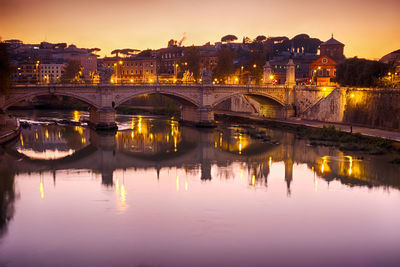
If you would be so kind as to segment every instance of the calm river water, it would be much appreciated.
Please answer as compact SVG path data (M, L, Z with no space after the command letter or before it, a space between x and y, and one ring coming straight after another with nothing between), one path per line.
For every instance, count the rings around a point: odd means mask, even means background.
M86 112L15 111L32 126L23 129L20 138L0 149L0 266L267 266L400 266L400 168L385 157L345 153L333 148L308 146L307 141L295 139L290 133L262 128L254 129L244 125L221 125L211 130L201 130L182 126L174 120L142 116L118 116L119 130L115 135L100 135L83 124L63 125L62 119L80 121L88 117Z

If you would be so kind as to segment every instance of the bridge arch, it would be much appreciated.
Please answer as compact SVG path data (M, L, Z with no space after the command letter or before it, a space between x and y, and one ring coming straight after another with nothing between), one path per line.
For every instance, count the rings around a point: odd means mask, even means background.
M179 92L178 90L174 92L172 90L171 92L167 91L159 91L159 92L152 90L153 91L149 91L145 90L147 91L134 92L130 93L130 94L119 97L117 96L115 102L115 107L117 107L130 100L140 96L157 94L170 97L171 98L185 106L199 107L200 105L199 101L196 99L194 99L189 96Z
M286 106L285 105L285 103L277 97L269 94L258 92L235 92L233 91L232 93L225 95L222 97L216 99L212 105L212 108L216 107L219 104L235 96L243 96L243 95L252 97L250 96L260 97L271 100L274 103L278 104L282 107Z
M9 98L6 97L4 105L1 108L4 110L8 109L9 107L14 105L25 100L30 99L35 97L46 96L63 96L70 97L77 100L81 101L97 109L100 108L100 107L96 101L85 95L75 94L75 92L61 91L50 92L49 90L41 90L39 91L32 91L25 93L16 95L16 96Z

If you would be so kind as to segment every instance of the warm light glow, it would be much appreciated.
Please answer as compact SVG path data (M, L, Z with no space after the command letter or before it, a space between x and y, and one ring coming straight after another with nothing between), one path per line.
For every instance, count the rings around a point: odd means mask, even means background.
M352 93L351 96L353 99L355 97L354 93Z
M176 191L179 192L180 188L179 176L177 176L176 179Z
M73 120L75 121L79 121L80 119L80 115L79 111L75 111L77 110L73 111Z
M177 138L178 137L174 136L174 152L177 152Z
M269 78L271 80L275 79L274 78L274 75L270 75Z
M125 185L123 184L121 185L120 194L120 199L122 203L125 203L126 201L126 194Z
M188 180L186 178L185 182L185 186L184 184L185 188L185 191L188 191L188 186L189 188L188 184Z
M243 136L239 135L239 146L238 151L239 149L239 154L243 153L242 152L242 137Z
M20 134L20 141L22 148L24 145L23 136L24 135Z
M272 166L272 158L270 155L268 163L270 169Z
M324 87L323 90L324 91L328 90Z
M253 68L256 68L258 66L255 64L254 63Z
M119 64L122 65L123 63L123 61L119 61Z
M353 165L353 160L352 156L347 156L347 157L349 160L349 171L348 172L351 177Z
M138 122L138 131L140 135L142 131L142 117L139 117Z
M323 156L325 157L322 157L321 169L321 173L323 174L325 173L329 173L331 170L328 164L328 156Z
M41 199L44 199L45 195L44 194L44 188L43 181L40 181L39 189L40 191L40 195Z

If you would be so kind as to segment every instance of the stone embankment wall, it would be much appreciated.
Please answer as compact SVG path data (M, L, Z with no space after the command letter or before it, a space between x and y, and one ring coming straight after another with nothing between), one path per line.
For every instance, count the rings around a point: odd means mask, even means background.
M299 116L304 119L328 122L334 122L358 125L367 127L387 129L400 130L400 90L396 89L374 88L355 88L341 87L333 90L328 95L323 97L312 106L299 113ZM303 104L296 108L300 110L306 106ZM303 99L303 103L307 101ZM301 103L299 100L297 103Z
M312 107L319 101L323 98L327 96L334 88L330 87L326 87L322 88L313 86L296 86L294 90L295 90L295 104L297 111L298 114L301 114ZM325 88L327 90L322 90Z
M363 125L374 128L391 129L400 130L400 89L383 89L361 88L346 88L346 104L344 112L343 121L345 123Z
M345 107L345 91L340 88L336 88L325 96L312 106L300 113L301 118L309 120L313 120L329 122L342 122L343 118L343 115Z

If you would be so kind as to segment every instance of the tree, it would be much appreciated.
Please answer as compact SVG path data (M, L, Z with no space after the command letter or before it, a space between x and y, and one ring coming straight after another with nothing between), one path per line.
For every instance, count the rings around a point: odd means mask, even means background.
M336 80L340 85L345 86L373 87L379 85L379 80L387 73L389 69L389 65L378 61L354 58L352 58L344 61L337 66L337 71Z
M218 63L215 69L214 76L214 78L221 79L222 79L224 83L225 81L228 77L229 76L235 72L234 64L234 60L236 55L236 52L228 48L221 48L217 53Z
M221 42L225 43L229 43L237 40L238 38L234 35L227 35L221 38Z
M248 44L252 43L252 40L248 37L243 37L243 39L242 43L244 44Z
M1 41L0 46L0 94L8 94L11 87L11 81L12 69L10 64L7 49L7 45Z
M92 48L87 50L89 51L87 52L92 53L97 53L102 50L99 48Z
M61 77L61 82L64 83L75 83L80 82L82 73L81 72L81 67L80 62L75 60L70 60L72 61L69 61L65 69L64 68L64 72Z
M291 39L291 45L296 51L299 50L300 52L311 53L317 53L318 48L322 41L316 38L311 38L306 34L299 34Z
M255 41L257 42L261 42L267 39L266 36L262 35L260 35L256 37Z
M171 38L168 42L168 47L172 47L177 46L178 42L176 40L172 39Z
M122 54L126 56L129 56L135 53L141 51L137 49L124 48L126 49L116 49L111 52L111 54L115 54L117 58L118 56L119 58L119 54Z
M180 65L182 70L185 71L187 70L192 73L195 80L198 80L200 77L200 60L201 60L199 47L192 46L190 47L186 47L185 49L184 56L181 60Z

